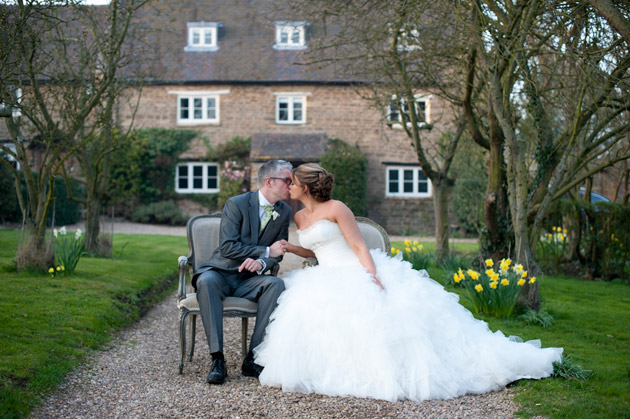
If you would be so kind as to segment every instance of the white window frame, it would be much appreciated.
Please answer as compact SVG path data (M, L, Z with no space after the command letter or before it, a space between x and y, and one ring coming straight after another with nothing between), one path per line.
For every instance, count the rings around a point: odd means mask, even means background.
M427 190L426 192L420 192L418 185L420 182L420 177L419 175L422 170L419 166L405 165L388 165L386 168L386 178L385 187L386 197L420 198L428 198L432 196L432 185L430 179L426 178ZM398 173L398 177L397 182L399 186L398 192L390 192L390 172L395 169ZM412 171L412 177L411 182L412 186L412 191L408 192L404 192L404 171Z
M218 29L221 25L215 22L187 22L187 44L184 51L214 51L218 50ZM206 33L210 33L210 41L206 37ZM194 42L196 38L199 42Z
M276 117L276 123L285 125L288 124L306 124L306 109L307 107L306 94L298 93L276 93L276 109L275 113ZM288 120L280 120L280 103L287 103L288 107ZM302 118L299 120L295 119L295 104L301 101L302 107Z
M220 186L220 179L219 166L217 163L207 162L192 161L188 162L181 162L177 164L175 172L175 189L176 193L218 193ZM202 180L202 188L194 188L193 182L194 178L193 173L193 168L196 166L202 166L202 172L201 176ZM208 187L208 167L214 167L216 171L216 187L214 188ZM187 182L187 187L183 188L180 188L180 167L187 166L188 167Z
M392 94L390 104L388 104L386 111L386 117L388 124L395 128L402 128L403 117L402 119L403 107L407 108L408 113L407 101L404 98L397 102L397 96ZM430 110L430 100L433 95L426 95L423 94L414 96L416 103L424 103L424 121L419 121L417 126L423 126L429 124ZM398 110L394 110L393 107L396 102L399 103ZM412 123L408 122L406 126L410 127ZM392 117L395 115L396 113L396 117Z
M17 102L18 107L14 107L12 104L8 104L8 105L2 102L0 102L0 108L2 108L11 107L12 111L12 117L16 118L22 116L21 107L19 107L20 104L21 106L22 93L22 89L17 87L14 91L14 96L16 104Z
M192 92L188 93L180 93L177 97L177 123L180 125L216 124L220 123L220 96L217 94L203 94ZM213 98L215 113L214 118L208 118L208 100ZM182 102L184 98L188 100L188 118L182 118L183 105ZM194 118L194 111L199 108L195 104L196 99L201 101L201 118Z
M307 48L306 41L306 30L307 22L296 22L280 21L276 22L275 31L275 40L274 49L285 50L302 50ZM282 37L283 33L287 33L287 40L283 41ZM297 35L297 41L294 40L295 35Z

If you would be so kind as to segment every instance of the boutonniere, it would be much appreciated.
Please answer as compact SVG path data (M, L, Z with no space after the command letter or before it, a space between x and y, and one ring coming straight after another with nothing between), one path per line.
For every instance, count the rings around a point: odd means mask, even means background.
M280 216L280 214L274 210L272 213L272 217L274 221Z

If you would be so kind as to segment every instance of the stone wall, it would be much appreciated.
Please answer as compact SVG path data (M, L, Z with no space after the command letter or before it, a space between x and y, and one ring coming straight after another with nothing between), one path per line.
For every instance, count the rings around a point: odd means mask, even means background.
M200 136L191 142L190 149L179 157L183 160L205 160L209 147L215 147L236 136L248 137L256 133L281 133L288 134L325 133L328 138L337 138L360 148L366 156L368 182L367 189L368 215L391 231L399 232L410 231L426 234L433 234L433 206L431 198L385 198L386 162L407 163L416 163L418 159L412 146L403 129L389 126L381 121L381 112L373 108L351 86L312 84L291 85L269 84L220 85L171 86L147 86L143 90L140 106L133 123L136 128L158 127L163 128L185 128L197 130ZM177 91L221 91L219 103L220 122L216 124L190 125L177 125ZM276 95L280 92L304 93L306 97L306 123L299 125L286 125L276 124L275 117ZM422 131L428 143L433 145L450 120L449 113L443 102L433 97L429 102L428 117L434 129ZM128 109L120 108L119 121L123 126L130 120L131 114ZM255 179L257 167L255 163L251 175Z

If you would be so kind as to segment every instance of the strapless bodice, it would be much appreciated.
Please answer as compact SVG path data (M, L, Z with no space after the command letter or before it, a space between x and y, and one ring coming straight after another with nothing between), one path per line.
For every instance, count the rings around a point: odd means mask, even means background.
M346 240L337 223L326 219L322 219L317 221L306 229L302 230L298 230L299 240L302 247L312 250L315 254L319 264L323 266L345 266L360 265L358 258Z

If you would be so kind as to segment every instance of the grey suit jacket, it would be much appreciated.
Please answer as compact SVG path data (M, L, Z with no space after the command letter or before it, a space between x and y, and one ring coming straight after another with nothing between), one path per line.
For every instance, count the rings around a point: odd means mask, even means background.
M241 194L229 199L223 209L220 226L220 244L209 260L199 266L193 275L192 284L196 287L196 280L199 274L214 268L235 272L246 258L263 259L266 264L266 270L270 269L282 260L282 256L265 258L266 248L278 240L288 240L288 233L290 221L291 207L283 201L279 201L274 205L274 209L279 215L275 220L271 219L263 231L259 233L260 227L258 191Z

